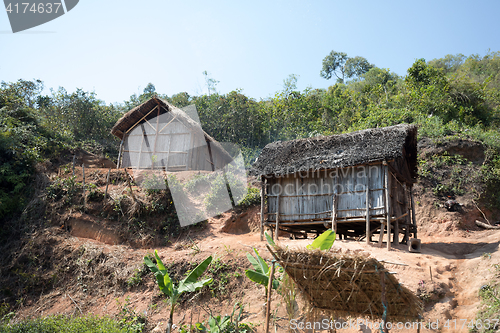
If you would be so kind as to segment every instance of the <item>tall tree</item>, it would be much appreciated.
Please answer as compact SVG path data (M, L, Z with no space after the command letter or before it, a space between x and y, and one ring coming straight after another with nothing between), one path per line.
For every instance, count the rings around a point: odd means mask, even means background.
M344 83L346 79L357 77L362 75L375 66L369 63L365 58L358 56L352 58L347 56L347 54L343 52L337 52L333 50L323 60L320 75L326 79L330 79L336 75L338 83Z

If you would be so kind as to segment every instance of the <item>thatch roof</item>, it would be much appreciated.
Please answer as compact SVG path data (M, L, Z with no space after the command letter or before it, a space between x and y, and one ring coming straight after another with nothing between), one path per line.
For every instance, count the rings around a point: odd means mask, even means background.
M326 169L341 168L385 160L389 161L401 157L406 158L413 177L416 178L417 152L417 129L415 125L401 124L388 127L363 130L345 134L293 140L284 142L278 141L265 146L257 160L252 167L252 173L257 175L280 176L303 171L314 171Z
M143 103L137 106L126 113L118 120L111 130L111 133L121 139L123 138L124 133L145 116L145 120L149 120L157 116L157 112L150 112L157 106L161 106L160 114L163 114L167 112L171 112L179 118L189 127L200 127L200 125L193 120L184 112L166 101L155 96ZM212 141L216 141L210 137L205 133Z
M141 121L150 120L158 115L157 111L151 112L156 106L160 106L160 115L169 112L176 116L176 119L180 121L188 128L192 130L201 132L204 136L206 141L212 143L213 149L220 151L225 158L226 162L230 162L232 158L224 148L212 137L202 130L201 125L188 116L185 112L166 101L155 96L127 112L118 120L111 130L111 133L121 139L123 139L125 133L139 121L143 118L145 119Z
M383 318L385 312L386 320L393 321L418 319L423 310L423 305L420 299L412 292L397 281L396 277L387 270L382 263L373 258L354 254L330 252L318 250L300 249L291 249L277 245L273 249L269 248L273 255L303 293L306 301L312 309L329 312L337 317L346 315L354 317L360 317Z

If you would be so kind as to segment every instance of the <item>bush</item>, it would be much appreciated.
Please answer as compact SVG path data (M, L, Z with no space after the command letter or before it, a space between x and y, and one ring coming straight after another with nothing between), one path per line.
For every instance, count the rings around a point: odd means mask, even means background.
M244 207L248 207L254 205L260 204L261 198L260 194L260 190L257 188L248 188L248 191L245 197L239 202L239 206Z
M0 333L71 333L75 332L84 333L130 333L135 331L127 324L124 325L114 319L107 317L98 317L93 315L89 315L81 317L75 317L60 315L58 316L50 316L25 320L19 323L13 324L8 324L0 326Z

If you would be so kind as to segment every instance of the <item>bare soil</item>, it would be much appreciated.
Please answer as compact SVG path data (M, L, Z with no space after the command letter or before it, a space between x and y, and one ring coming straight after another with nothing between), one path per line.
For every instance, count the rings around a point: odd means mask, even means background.
M48 205L46 226L37 230L17 248L6 254L0 272L2 279L1 291L11 295L3 300L11 303L16 313L13 321L53 314L92 314L116 316L125 304L136 313L147 316L146 331L157 332L164 331L168 310L165 299L160 293L151 274L144 269L143 257L156 249L174 277L179 279L195 264L210 255L224 264L213 279L218 282L226 278L227 282L204 289L199 293L184 296L175 312L174 322L178 325L194 323L206 320L209 314L230 314L236 302L244 304L244 322L253 323L257 332L264 332L264 288L251 282L243 271L251 267L245 255L255 247L264 258L272 259L259 235L260 207L230 211L208 220L208 223L183 229L174 237L160 237L135 231L123 217L117 217L110 201L88 201L85 213L56 202ZM337 240L333 247L369 253L374 258L404 265L386 264L400 282L425 301L425 321L440 322L441 332L467 332L468 329L444 328L446 319L474 319L481 306L478 293L482 286L497 278L498 273L495 267L500 264L500 230L483 230L474 225L475 220L494 222L499 219L498 213L484 209L479 210L470 193L453 198L462 204L460 211L452 212L443 207L443 198L436 198L425 183L418 183L415 188L416 213L420 238L422 242L421 253L410 253L406 245L393 246L391 251L377 245L351 240ZM282 297L273 292L272 307L276 311L271 322L277 333L288 331L289 322ZM123 170L112 170L108 193L112 199L128 193L128 185ZM85 178L104 192L108 167L89 168ZM291 240L283 238L279 241L289 246L304 247L313 240ZM70 177L72 169L54 169L50 181L57 176ZM147 224L153 226L166 219L163 215L147 217ZM306 314L303 302L299 300L299 311L296 318L305 320ZM138 200L147 201L147 196L132 184ZM421 146L423 152L433 153L436 146ZM480 162L484 157L478 152L469 157ZM82 182L81 168L76 168L76 181ZM370 330L345 329L341 332L370 332ZM394 330L390 332L416 332L416 330ZM422 332L432 331L426 328Z

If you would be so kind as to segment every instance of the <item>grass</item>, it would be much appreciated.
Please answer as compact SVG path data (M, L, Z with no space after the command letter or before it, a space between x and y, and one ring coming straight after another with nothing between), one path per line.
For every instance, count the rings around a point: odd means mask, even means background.
M489 332L496 332L500 325L495 325L495 321L497 324L500 317L500 306L499 291L500 293L499 285L491 285L487 284L482 286L479 291L479 296L481 300L482 305L480 311L477 313L475 323L476 323L475 327L470 330L470 332L484 333ZM481 325L477 325L478 322L483 324Z
M61 315L56 316L50 316L24 320L18 323L0 325L0 333L72 333L76 332L81 333L130 333L137 332L137 330L129 324L121 322L109 317L101 317L90 315L80 317L76 317Z

